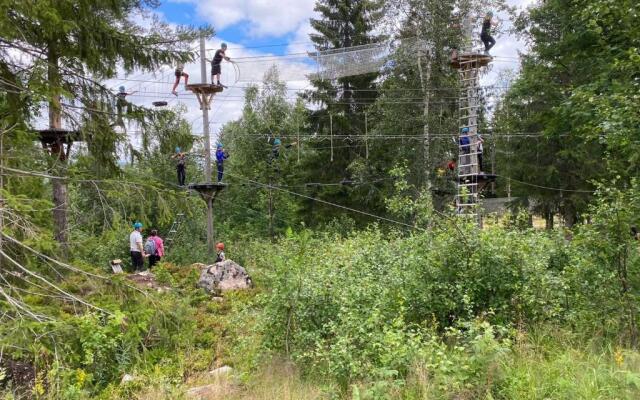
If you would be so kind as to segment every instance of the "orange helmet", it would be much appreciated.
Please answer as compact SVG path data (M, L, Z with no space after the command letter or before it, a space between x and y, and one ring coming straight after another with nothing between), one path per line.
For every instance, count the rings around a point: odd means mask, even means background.
M224 243L220 242L219 241L216 245L216 249L219 250L224 250Z

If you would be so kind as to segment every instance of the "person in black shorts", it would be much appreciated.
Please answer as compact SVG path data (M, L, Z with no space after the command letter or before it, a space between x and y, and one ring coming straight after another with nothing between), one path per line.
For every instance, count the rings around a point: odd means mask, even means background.
M175 154L171 156L171 158L177 160L176 168L177 172L178 186L185 187L186 173L186 161L187 153L181 152L181 147L176 147Z
M175 81L173 86L172 93L176 96L178 96L176 89L179 84L182 77L186 78L185 79L185 89L188 84L189 75L188 74L184 72L184 63L180 62L178 62L175 71Z
M483 20L482 29L480 37L485 47L485 54L488 55L490 50L496 43L495 39L491 36L491 28L497 25L493 20L493 12L488 12Z
M222 42L221 48L216 51L213 60L211 60L212 69L211 74L212 80L212 84L214 84L214 78L216 86L222 86L220 82L221 70L221 63L223 59L227 61L231 61L230 57L227 57L225 53L227 48L227 44Z

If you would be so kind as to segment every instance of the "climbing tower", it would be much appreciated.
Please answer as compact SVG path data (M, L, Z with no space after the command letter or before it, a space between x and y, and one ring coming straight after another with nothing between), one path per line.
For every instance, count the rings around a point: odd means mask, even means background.
M452 55L451 66L459 70L460 84L459 108L458 153L458 177L456 199L457 214L480 222L480 212L479 208L480 194L486 185L495 179L495 175L486 174L480 169L479 160L479 140L478 133L479 105L480 85L479 81L481 70L492 62L492 57L481 52L475 51L465 51Z
M226 185L212 182L212 168L211 148L209 124L209 111L215 95L219 93L223 92L223 87L218 85L208 84L207 79L205 39L202 35L200 42L201 76L202 83L186 85L186 89L194 93L198 99L203 115L203 130L205 153L205 175L206 183L190 184L189 189L197 191L207 204L207 242L208 254L211 258L214 253L213 203L220 191L224 189Z

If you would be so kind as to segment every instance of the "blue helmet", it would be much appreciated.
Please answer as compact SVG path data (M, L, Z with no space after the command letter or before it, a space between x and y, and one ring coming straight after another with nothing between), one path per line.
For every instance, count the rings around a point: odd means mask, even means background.
M175 150L176 153L180 153L181 152L181 148L180 147L176 147Z
M120 86L119 89L120 92L125 92L126 89L125 86Z
M464 133L469 133L469 128L467 127L463 127L465 128L462 128L461 132Z
M135 222L133 225L134 228L137 229L142 228L142 226L143 226L141 222Z
M224 42L221 43L221 48L225 49L227 48L227 44Z
M275 138L277 139L274 139L274 145L281 145L281 140L279 138Z
M223 144L221 143L217 143L217 144L216 148L218 149L223 148Z

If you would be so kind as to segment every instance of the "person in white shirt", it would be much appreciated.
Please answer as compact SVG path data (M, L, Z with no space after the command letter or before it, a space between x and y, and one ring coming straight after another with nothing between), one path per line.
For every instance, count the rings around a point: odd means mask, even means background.
M145 255L144 252L143 241L141 233L142 227L142 223L137 222L133 225L135 230L130 234L130 251L132 263L132 266L135 272L143 270L144 266L144 259Z
M188 84L189 75L185 72L184 71L184 63L180 62L178 62L176 66L175 73L175 81L172 90L172 94L176 96L178 96L178 94L176 90L178 85L179 85L181 78L184 77L185 79L185 90Z

